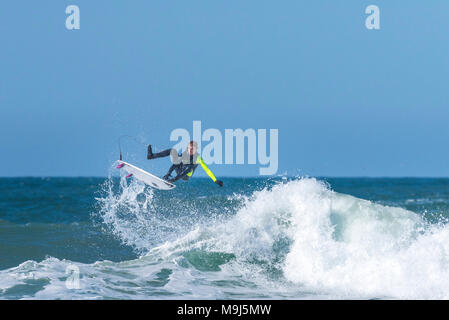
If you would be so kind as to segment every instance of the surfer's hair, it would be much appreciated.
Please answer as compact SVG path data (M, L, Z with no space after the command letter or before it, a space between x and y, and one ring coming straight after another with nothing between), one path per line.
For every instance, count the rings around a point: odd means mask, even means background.
M197 148L198 146L197 142L196 142L192 140L192 141L189 142L189 146L191 146Z

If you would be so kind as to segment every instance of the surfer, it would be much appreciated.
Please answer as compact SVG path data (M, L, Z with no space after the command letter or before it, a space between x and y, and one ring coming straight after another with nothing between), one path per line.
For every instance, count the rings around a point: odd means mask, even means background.
M164 157L171 156L173 164L169 169L167 173L163 178L165 180L170 182L174 182L180 179L184 180L188 180L192 176L198 165L200 165L208 175L215 183L221 187L223 186L223 182L217 179L216 178L206 165L201 157L197 152L197 143L194 141L190 141L186 151L179 155L175 149L169 149L156 153L152 153L152 146L148 144L148 150L147 159L154 159ZM172 179L171 175L174 170L177 175Z

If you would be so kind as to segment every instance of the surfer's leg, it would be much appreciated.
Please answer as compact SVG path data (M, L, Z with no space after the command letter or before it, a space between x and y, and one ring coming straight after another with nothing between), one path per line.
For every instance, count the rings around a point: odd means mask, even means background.
M153 159L165 157L169 156L172 152L172 149L168 149L160 152L158 153L153 153L152 150L152 146L150 145L149 144L148 149L147 159ZM176 153L176 149L174 152Z
M180 165L173 164L169 169L167 173L163 178L164 180L168 180L170 178L171 174L175 169L178 174L178 172Z
M189 178L185 179L186 175L185 173L187 172L185 166L181 165L183 164L177 164L179 165L173 164L175 165L172 165L169 171L165 177L164 175L164 179L172 183L177 181L180 179L186 180ZM171 173L174 169L176 172L176 176L173 178L171 178Z

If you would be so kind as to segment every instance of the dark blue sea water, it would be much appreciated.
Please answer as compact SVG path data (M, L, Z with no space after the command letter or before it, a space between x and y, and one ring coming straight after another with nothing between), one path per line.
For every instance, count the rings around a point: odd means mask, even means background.
M116 178L0 178L0 299L179 299L346 299L350 298L373 299L449 298L449 179L315 178L233 178L223 179L225 186L220 189L208 179L193 178L190 182L182 182L172 191L153 190L134 180Z

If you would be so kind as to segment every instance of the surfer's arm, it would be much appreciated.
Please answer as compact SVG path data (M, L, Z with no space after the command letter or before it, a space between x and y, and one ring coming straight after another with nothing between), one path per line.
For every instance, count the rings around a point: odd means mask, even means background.
M221 187L222 185L223 187L223 182L219 180L217 180L213 173L211 171L207 166L201 157L198 157L198 159L199 163L208 176L217 184Z

